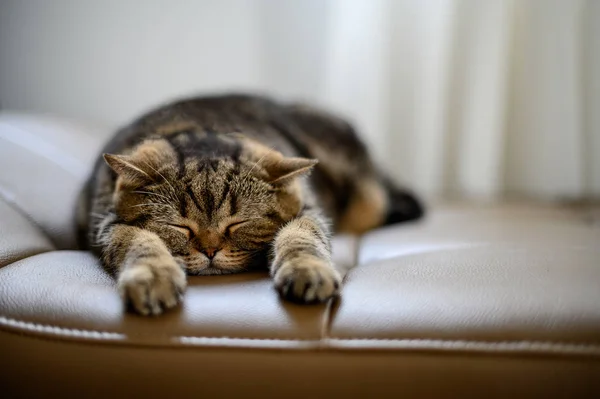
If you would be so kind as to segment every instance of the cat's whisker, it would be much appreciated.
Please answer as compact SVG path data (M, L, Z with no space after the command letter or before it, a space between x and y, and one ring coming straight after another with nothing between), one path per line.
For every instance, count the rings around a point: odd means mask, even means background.
M107 214L103 214L94 212L90 212L89 215L95 217L99 218L103 218L107 216Z
M171 220L161 219L157 219L155 221L160 223L169 224L173 222Z
M176 190L169 180L157 170L146 162L145 163L145 164L163 178L166 183L170 186L173 191L173 193L176 193Z
M166 207L167 207L172 209L174 207L170 204L151 203L146 203L142 204L132 205L131 208L142 207L147 206Z
M131 191L134 193L144 194L153 195L164 198L168 200L170 200L172 199L164 195L156 193L144 191Z
M249 171L244 175L244 179L250 177L251 173L254 169L268 154L269 153L266 153L256 161Z

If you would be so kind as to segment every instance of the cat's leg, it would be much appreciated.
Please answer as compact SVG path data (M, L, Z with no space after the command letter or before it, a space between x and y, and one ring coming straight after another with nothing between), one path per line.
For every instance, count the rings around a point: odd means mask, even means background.
M336 219L336 227L338 231L359 234L380 226L418 219L424 215L424 208L420 200L412 193L393 184L389 178L379 171L368 150L353 127L345 121L321 110L301 105L295 105L288 108L289 117L301 128L307 142L307 150L311 153L310 157L319 159L321 195L335 197L331 202L338 204L331 212L338 212Z
M322 302L338 294L341 282L341 276L335 269L331 259L331 251L327 223L317 210L308 210L284 226L278 233L274 242L274 257L270 271L276 288L284 298L301 303Z
M101 233L99 241L102 248L102 260L106 268L116 275L118 289L126 304L130 305L136 312L145 315L158 315L164 310L177 305L186 286L186 278L185 273L175 259L170 253L164 243L155 233L132 226L120 224L115 224L108 227Z
M415 220L421 218L424 213L424 207L419 199L410 191L398 187L384 177L380 177L374 174L353 177L353 182L347 205L339 219L337 227L339 232L347 232L355 234L362 234L376 227Z

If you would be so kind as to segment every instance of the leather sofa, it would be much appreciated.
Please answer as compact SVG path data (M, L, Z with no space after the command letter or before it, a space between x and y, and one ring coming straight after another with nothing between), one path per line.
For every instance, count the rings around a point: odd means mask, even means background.
M542 204L512 203L476 205L434 204L425 220L376 230L361 237L336 236L333 249L338 266L347 272L341 298L322 306L301 306L280 301L266 273L191 278L182 307L154 319L125 313L113 283L90 253L76 250L73 215L77 194L108 131L68 120L4 112L0 116L0 388L2 397L257 397L600 397L600 226L588 208Z

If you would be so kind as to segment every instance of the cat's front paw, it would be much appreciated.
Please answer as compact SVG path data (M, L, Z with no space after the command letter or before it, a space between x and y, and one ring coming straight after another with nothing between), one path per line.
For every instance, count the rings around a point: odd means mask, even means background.
M177 262L170 256L148 257L137 260L123 270L118 279L118 288L123 299L135 311L143 315L157 315L168 309L177 305L186 286L186 277L184 272Z
M274 279L275 286L283 298L296 302L305 303L316 303L323 302L330 298L339 294L339 290L341 283L341 278L339 274L330 263L322 259L310 256L311 257L298 257L291 261L284 262L279 269L275 272Z

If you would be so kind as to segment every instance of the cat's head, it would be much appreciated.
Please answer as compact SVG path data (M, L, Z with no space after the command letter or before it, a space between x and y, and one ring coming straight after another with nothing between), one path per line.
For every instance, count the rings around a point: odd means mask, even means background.
M114 199L117 216L125 222L156 233L175 257L184 264L188 274L224 274L246 270L259 262L263 263L277 230L299 212L303 206L300 193L301 185L297 178L308 173L318 161L309 159L285 157L280 153L256 142L239 136L210 135L203 138L192 136L177 141L161 139L145 141L128 155L104 155L105 160L117 176Z

